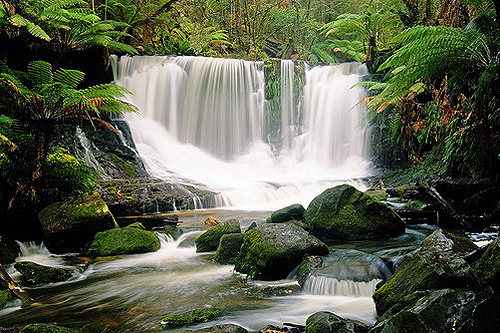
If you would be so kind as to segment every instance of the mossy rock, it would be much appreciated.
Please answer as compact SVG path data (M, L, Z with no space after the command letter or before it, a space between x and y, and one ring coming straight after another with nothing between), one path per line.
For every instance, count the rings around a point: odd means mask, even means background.
M347 184L328 189L314 199L311 202L304 214L304 221L309 231L316 236L321 238L353 240L370 239L381 239L398 236L404 233L405 227L404 221L389 207L385 204L375 200L370 196L358 190L352 186Z
M280 223L287 222L292 220L296 220L300 221L303 219L303 215L306 209L300 204L294 204L289 206L288 206L273 212L270 218L267 222L270 223Z
M124 254L133 254L151 252L155 252L160 248L160 244L159 240L153 232L134 227L124 227L126 228L113 229L97 233L87 253L92 256L110 256Z
M135 222L125 227L126 228L135 228L139 229L144 230L146 229L142 223L138 222Z
M212 227L199 236L195 240L196 248L196 252L200 253L205 252L216 251L219 245L220 240L223 235L234 233L241 233L241 229L239 221L236 219L229 219L223 223Z
M90 243L97 232L107 230L118 226L108 207L97 192L71 197L64 201L55 203L43 209L38 215L45 234L45 242L48 249L53 253L81 252Z
M176 226L170 225L166 225L168 226L164 226L163 229L165 234L171 237L175 240L177 239L184 233L182 229L181 229Z
M0 310L4 308L11 302L15 301L16 298L14 297L13 296L11 291L9 290L3 290L1 291L0 292Z
M367 190L364 193L371 196L374 200L380 201L384 201L387 200L388 196L387 192L383 189L371 188Z
M9 264L15 262L15 260L18 256L20 252L20 248L17 242L11 240L4 237L4 236L0 235L0 264Z
M178 326L189 325L191 324L208 322L212 320L221 315L221 310L217 308L203 308L189 311L185 313L177 314L169 316L164 318L160 321L160 325L163 327Z
M500 290L500 238L497 238L494 242L489 245L485 252L478 261L472 264L472 268L477 277L482 281L489 284L498 291Z
M235 260L239 253L241 246L243 242L244 235L240 233L236 233L232 234L227 234L222 236L220 240L219 245L215 254L214 258L214 262L222 264L234 264Z
M328 252L328 247L321 241L298 226L292 223L266 223L258 226L246 232L244 237L244 241L239 254L236 260L235 270L250 275L248 277L265 280L275 280L285 278L301 261L306 255L326 255Z
M455 245L452 239L448 238L441 230L437 230L424 240L421 247L414 251L404 256L393 276L374 293L373 296L378 314L381 315L393 306L398 303L400 299L416 291L431 289L456 288L478 288L479 284L475 275L471 272L470 267L461 255L454 251Z
M240 326L233 324L223 324L221 325L217 325L205 328L185 331L185 332L194 333L248 333L248 331L244 328ZM182 332L177 332L180 333Z
M73 273L72 270L54 267L51 267L37 264L37 263L26 261L15 263L14 267L21 273L25 282L29 285L38 285L46 283L53 283L58 282L65 281L72 277Z
M40 323L33 323L35 324L30 324L21 329L20 333L77 333L81 332L81 331L77 329L73 329L65 327L52 324Z
M308 317L306 321L305 331L308 333L366 333L369 331L370 327L363 323L356 320L349 319L345 319L333 313L325 311L321 311L314 314Z

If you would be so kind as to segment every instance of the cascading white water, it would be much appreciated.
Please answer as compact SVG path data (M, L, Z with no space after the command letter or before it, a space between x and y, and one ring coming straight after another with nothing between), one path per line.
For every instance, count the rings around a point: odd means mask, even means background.
M316 295L346 296L357 297L370 297L375 292L376 286L381 280L379 279L374 279L370 281L360 282L349 280L339 280L331 277L323 276L310 276L304 286L304 291L311 294Z
M306 83L302 96L294 97L294 62L282 60L281 115L281 149L277 151L266 140L272 133L265 133L265 127L264 72L263 63L238 60L195 57L122 57L113 59L115 83L124 86L133 93L127 98L140 109L140 115L126 115L139 153L149 173L153 176L174 181L201 183L220 193L216 205L252 209L273 209L294 203L306 205L317 195L327 188L354 178L366 176L368 172L367 126L363 125L364 108L360 105L365 93L362 88L349 89L366 75L366 66L357 63L307 68ZM298 116L298 108L294 101L304 99L303 117Z

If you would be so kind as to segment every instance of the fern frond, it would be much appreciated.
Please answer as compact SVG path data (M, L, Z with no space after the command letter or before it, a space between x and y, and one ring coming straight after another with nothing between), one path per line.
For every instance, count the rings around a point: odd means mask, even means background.
M75 88L83 81L85 77L85 73L82 72L77 70L59 69L54 72L53 77L55 82L63 83L64 84L69 87L74 89Z
M53 79L52 67L51 64L43 61L32 61L28 66L28 76L31 82L35 85L49 84L54 82Z

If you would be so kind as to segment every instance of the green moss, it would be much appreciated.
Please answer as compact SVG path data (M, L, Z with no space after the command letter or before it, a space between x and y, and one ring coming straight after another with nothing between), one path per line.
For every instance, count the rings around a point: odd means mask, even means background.
M240 233L236 233L232 234L227 234L222 236L218 247L214 257L214 262L222 264L233 264L235 260L239 253L241 246L243 242L244 235Z
M220 240L223 235L234 233L241 233L241 228L238 220L234 219L230 219L222 224L217 225L211 228L199 236L195 240L196 248L196 252L205 252L216 251L219 245Z
M145 230L145 228L143 224L139 222L135 222L131 224L125 227L128 228L135 228L143 230Z
M292 220L297 220L301 221L303 219L303 215L305 210L303 206L299 204L295 204L283 208L272 213L271 218L270 216L270 221L266 221L266 222L271 223L279 223L286 222Z
M500 240L498 239L491 244L490 244L485 252L478 261L473 264L472 267L473 271L481 280L494 286L496 290L500 289Z
M0 291L0 310L6 307L6 305L10 302L14 301L15 299L12 294L10 290L4 290Z
M208 322L221 315L221 310L217 308L203 308L194 310L181 314L177 314L163 318L160 323L161 327L178 326L187 325L197 323L201 323Z
M14 241L6 239L4 236L0 235L0 263L3 264L9 264L14 262L20 252L20 248L18 244Z
M112 153L109 153L109 155L128 176L132 178L136 178L137 176L137 174L134 168L131 163L124 161L123 159Z
M479 248L476 244L475 244L468 238L449 232L444 232L445 236L453 241L452 251L459 254L463 254L471 252Z
M152 252L157 251L160 247L160 242L154 233L134 227L125 227L127 228L113 229L97 233L87 253L92 256L109 256L123 254L130 254Z
M379 201L383 201L387 199L388 197L388 195L386 191L382 189L371 188L366 191L365 190L365 194L369 195L375 200Z
M21 329L20 333L75 333L80 332L80 330L72 329L65 327L51 324L41 323L36 323L34 324L30 324Z
M70 270L59 268L40 265L35 263L26 261L27 262L17 262L14 266L23 276L25 282L30 285L37 285L45 283L50 283L64 281L69 279L72 275L72 271Z

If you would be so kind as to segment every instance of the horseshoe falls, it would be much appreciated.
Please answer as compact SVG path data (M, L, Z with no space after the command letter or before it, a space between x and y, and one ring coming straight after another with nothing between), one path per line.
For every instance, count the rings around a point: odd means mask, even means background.
M364 64L353 63L319 66L287 60L266 63L240 60L197 57L130 56L112 58L114 81L132 92L126 99L138 107L139 113L123 116L130 126L138 152L151 176L178 183L203 185L218 193L217 206L241 209L270 210L299 202L306 207L313 198L329 187L348 182L362 189L363 185L359 179L370 174L369 151L369 127L366 122L366 109L361 101L366 97L365 89L356 85L368 74Z

